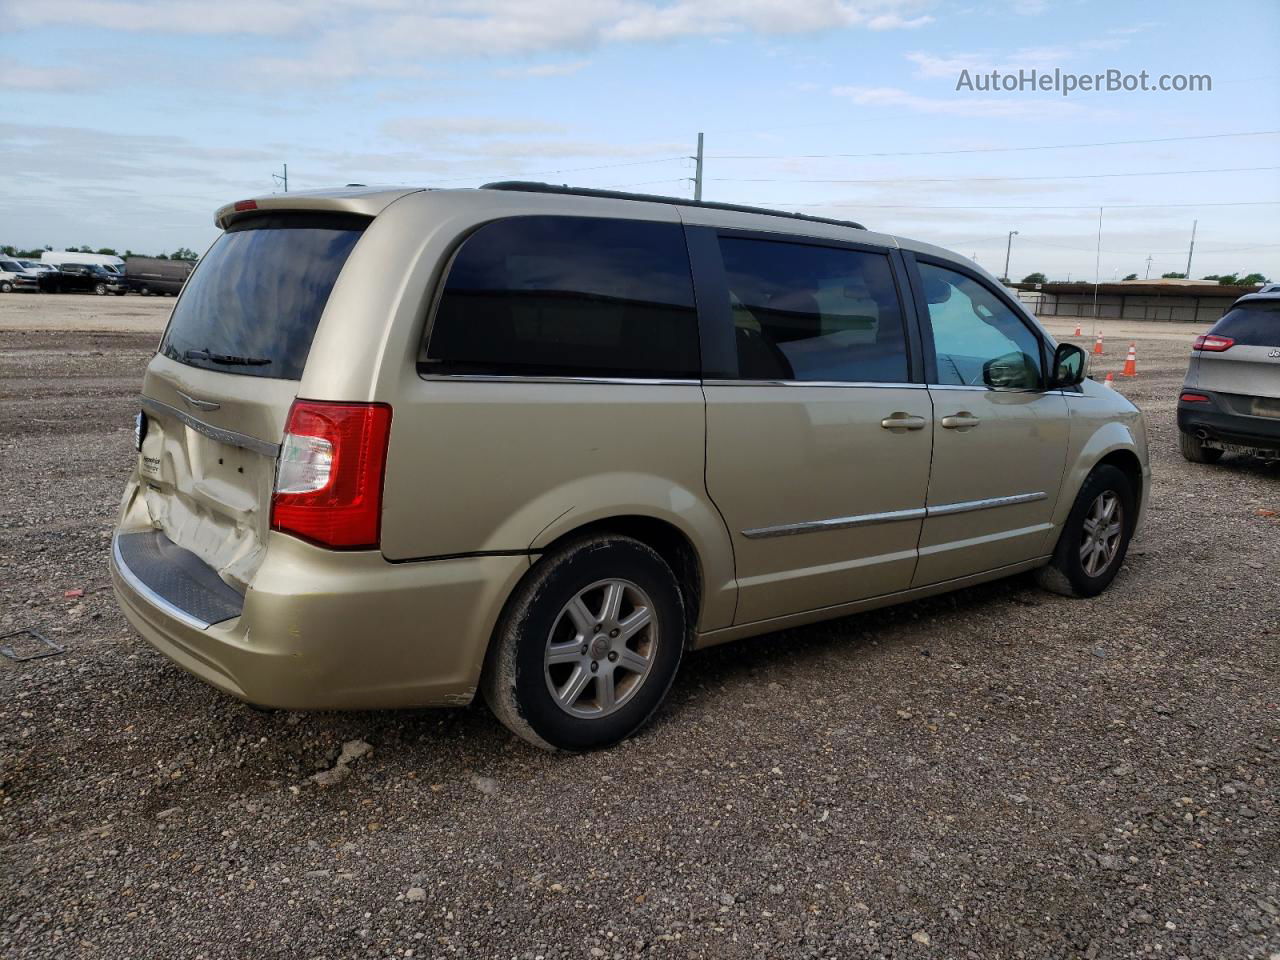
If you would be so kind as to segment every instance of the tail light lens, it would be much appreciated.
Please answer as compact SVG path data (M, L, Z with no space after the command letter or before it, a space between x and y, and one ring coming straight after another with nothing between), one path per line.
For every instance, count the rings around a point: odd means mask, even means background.
M1211 401L1207 395L1191 392L1184 392L1180 394L1180 401L1191 403L1210 403Z
M271 527L327 547L347 549L375 548L379 545L383 481L392 411L386 404L326 403L296 400L290 411L279 458L271 515Z
M1197 350L1213 352L1221 352L1226 350L1233 346L1235 342L1233 338L1210 334L1197 336L1193 349Z

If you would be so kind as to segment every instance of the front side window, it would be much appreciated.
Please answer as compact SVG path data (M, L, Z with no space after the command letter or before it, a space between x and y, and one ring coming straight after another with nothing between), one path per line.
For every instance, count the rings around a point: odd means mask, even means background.
M698 333L690 267L682 229L678 224L579 217L530 216L494 221L479 228L463 243L452 264L431 327L421 368L427 374L693 379L700 377Z
M903 315L887 254L797 243L725 236L719 239L733 315L739 374L742 379L802 381L905 382L909 379Z
M937 360L938 384L986 386L1008 389L1036 389L1042 384L1040 340L1020 318L986 285L960 272L926 263L919 263L919 270L929 314Z

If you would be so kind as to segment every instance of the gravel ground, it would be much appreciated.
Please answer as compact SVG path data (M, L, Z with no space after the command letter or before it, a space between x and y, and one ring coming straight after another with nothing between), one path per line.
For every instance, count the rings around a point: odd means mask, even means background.
M1024 578L690 655L663 711L640 736L608 752L571 758L538 753L510 737L479 705L460 710L305 715L254 711L189 677L138 640L113 605L105 570L109 531L129 462L134 396L156 335L0 330L0 632L32 626L66 647L65 655L15 665L0 658L0 957L655 957L1268 958L1280 956L1280 725L1277 720L1280 614L1280 468L1229 457L1216 467L1190 466L1177 455L1173 408L1191 338L1138 340L1141 377L1120 384L1147 412L1156 478L1145 527L1113 589L1091 602L1048 596ZM1125 344L1111 339L1098 369L1119 371Z

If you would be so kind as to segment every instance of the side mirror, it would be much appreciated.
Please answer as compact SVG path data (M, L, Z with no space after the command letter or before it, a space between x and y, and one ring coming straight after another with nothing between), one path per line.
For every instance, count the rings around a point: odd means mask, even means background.
M1033 390L1039 387L1039 371L1034 359L1019 351L1015 351L986 361L983 365L983 382L992 389L1015 390Z
M1062 343L1055 349L1048 389L1057 389L1077 386L1085 379L1087 364L1087 355L1084 350L1074 344Z

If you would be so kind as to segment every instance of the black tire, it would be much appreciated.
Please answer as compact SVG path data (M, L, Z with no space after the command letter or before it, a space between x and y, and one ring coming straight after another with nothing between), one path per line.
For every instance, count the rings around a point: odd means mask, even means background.
M600 533L569 543L543 558L515 590L497 624L481 684L483 695L493 713L508 729L531 744L547 750L584 751L611 746L639 730L660 706L678 670L686 644L687 626L681 587L670 567L651 547L628 537ZM592 585L614 577L637 586L651 600L651 622L657 631L645 637L652 665L619 699L615 711L598 717L574 716L561 707L549 688L546 652L567 604ZM585 690L594 690L595 679L588 679ZM595 638L607 645L606 635L600 632ZM624 674L624 683L633 678Z
M10 293L13 289L13 284L7 281L3 281L5 282L0 282L0 292L6 293Z
M94 286L94 293L100 296L106 295L108 291L106 285L103 283L99 283Z
M1111 584L1123 564L1136 522L1136 493L1127 475L1116 467L1104 464L1097 467L1091 472L1082 486L1064 526L1050 564L1038 571L1037 578L1040 585L1051 592L1079 598L1097 596ZM1105 567L1095 575L1089 575L1080 556L1086 537L1085 521L1096 499L1108 492L1115 494L1119 501L1122 513L1119 542L1112 557Z
M149 296L150 292L149 288L145 286L138 288L138 293L143 296Z
M1212 464L1217 462L1223 454L1222 449L1206 447L1200 439L1193 434L1179 431L1179 447L1184 458L1190 462L1204 464Z

